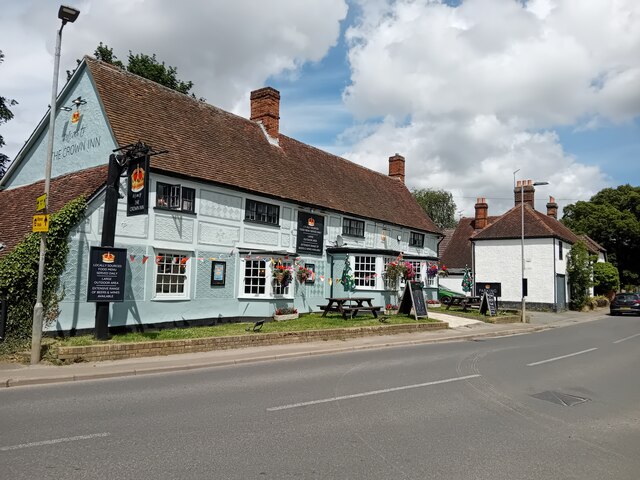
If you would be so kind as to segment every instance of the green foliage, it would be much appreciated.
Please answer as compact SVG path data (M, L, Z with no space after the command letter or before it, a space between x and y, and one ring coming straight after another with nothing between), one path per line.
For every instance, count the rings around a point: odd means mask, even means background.
M612 264L608 262L598 262L593 265L594 283L594 289L596 294L606 294L611 291L618 291L620 287L620 279L618 269Z
M115 66L119 68L148 79L181 93L189 94L194 82L180 80L177 76L177 67L166 66L164 62L159 62L154 53L150 56L146 54L134 54L129 50L127 66L117 58L112 51L114 50L101 42L94 52L95 58L104 62ZM67 71L67 81L73 75L74 71ZM79 66L82 60L76 60ZM196 98L194 94L191 94L192 98ZM201 97L200 101L205 101Z
M562 222L576 233L586 234L606 248L609 261L617 267L623 284L640 284L640 257L637 253L640 249L640 187L626 184L613 188L603 189L591 198L589 202L582 201L566 206L563 215Z
M586 246L583 242L579 241L572 246L567 258L567 272L571 293L571 303L570 307L575 310L579 310L588 305L589 298L588 289L593 285L591 277L592 273L592 265L595 259L590 255Z
M9 107L16 105L17 103L15 100L0 96L0 125L7 122L12 119L14 115ZM0 153L0 178L2 178L6 172L10 159L4 154ZM0 135L0 148L4 146L5 142L3 137L4 136ZM0 65L4 60L4 54L0 49Z
M413 189L412 194L416 200L428 215L439 228L454 228L456 225L455 215L456 205L450 192L444 190L422 189Z
M0 345L0 353L15 351L28 345L31 335L33 309L36 301L40 240L40 233L31 233L0 261L0 296L7 298L8 310L6 341ZM71 231L83 217L86 206L85 198L80 197L66 204L58 213L52 214L48 234L43 289L43 302L45 319L53 322L57 316L58 304L64 294L57 293L59 278L65 268L67 255L69 250L68 237Z

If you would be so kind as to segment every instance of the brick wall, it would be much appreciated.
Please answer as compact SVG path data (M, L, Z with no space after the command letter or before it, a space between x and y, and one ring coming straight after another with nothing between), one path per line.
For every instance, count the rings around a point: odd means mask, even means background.
M209 351L260 346L277 345L309 342L316 341L339 340L364 336L397 334L417 331L438 330L448 328L448 324L444 322L437 323L420 323L397 325L386 325L325 330L318 330L295 332L265 333L259 333L228 337L213 337L193 339L141 342L137 343L105 344L86 346L62 346L57 348L56 356L59 360L67 362L115 360L122 359Z

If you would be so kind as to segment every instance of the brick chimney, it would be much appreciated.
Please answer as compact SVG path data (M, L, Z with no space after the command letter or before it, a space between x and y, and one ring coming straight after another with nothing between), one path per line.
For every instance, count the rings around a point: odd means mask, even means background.
M482 197L476 199L478 200L475 205L475 214L474 229L483 229L487 226L488 222L488 205L486 202L486 198Z
M521 202L521 189L523 190L524 196L524 202L530 205L535 210L534 198L535 200L535 190L532 180L518 180L517 184L515 189L514 187L515 205L519 205Z
M279 138L279 114L280 92L271 87L265 87L254 91L250 95L250 101L251 113L250 120L254 121L261 122L269 136L275 139Z
M404 183L405 179L405 158L397 153L389 158L389 176L394 177Z
M550 201L546 204L547 210L547 215L554 218L555 219L557 219L558 204L556 202L554 197L550 195L549 200Z

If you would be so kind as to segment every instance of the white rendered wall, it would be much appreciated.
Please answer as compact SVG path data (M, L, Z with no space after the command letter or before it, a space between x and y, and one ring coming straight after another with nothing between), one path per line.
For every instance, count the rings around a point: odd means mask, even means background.
M504 240L486 240L474 242L475 278L476 282L497 282L501 283L503 301L521 301L521 280L522 276L521 263L521 240L512 239ZM557 258L557 244L554 249L554 239L525 239L525 276L528 280L528 291L527 302L554 303L555 278L554 273L554 259L556 263L556 273L565 274L564 260L561 267ZM563 254L564 259L568 249Z

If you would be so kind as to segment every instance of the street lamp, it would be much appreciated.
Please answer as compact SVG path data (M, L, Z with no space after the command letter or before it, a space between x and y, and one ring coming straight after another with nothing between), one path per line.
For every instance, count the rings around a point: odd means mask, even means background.
M46 196L45 205L46 211L48 214L50 184L52 165L56 107L62 32L64 26L68 23L73 23L77 18L80 12L74 8L66 6L60 6L58 13L58 17L62 22L60 28L56 34L56 42L52 88L51 94L47 157L45 168L45 182L44 193ZM31 364L36 364L40 361L43 315L43 307L42 302L47 232L41 232L36 305L34 307L32 333Z
M520 195L521 211L521 278L522 300L521 311L522 309L521 318L521 322L526 323L525 279L525 268L524 245L524 240L525 236L524 231L524 187L526 182L524 180L520 182L520 189L521 197ZM550 183L545 181L541 181L539 182L528 183L528 186L538 186L547 185Z

